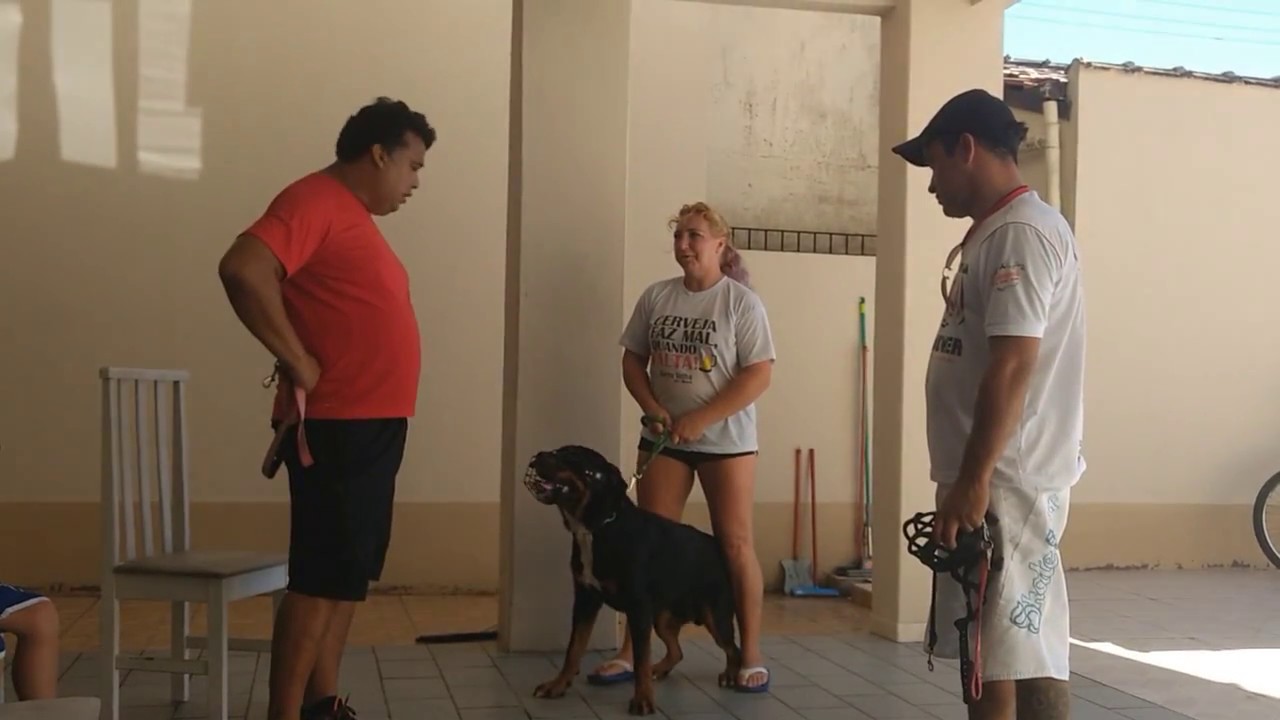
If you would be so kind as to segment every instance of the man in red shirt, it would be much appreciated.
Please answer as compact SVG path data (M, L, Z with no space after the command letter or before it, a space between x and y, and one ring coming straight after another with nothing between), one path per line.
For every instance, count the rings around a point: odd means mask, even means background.
M406 271L372 219L395 212L418 186L418 173L437 134L424 117L401 102L380 98L348 119L337 138L335 163L289 184L270 204L265 213L236 239L219 264L219 274L235 314L276 359L280 382L271 419L281 443L272 452L288 468L291 504L289 588L274 624L268 720L342 720L356 715L338 695L339 664L356 603L365 601L370 581L379 579L389 543L395 483L404 451L408 421L415 413L420 367L420 340Z

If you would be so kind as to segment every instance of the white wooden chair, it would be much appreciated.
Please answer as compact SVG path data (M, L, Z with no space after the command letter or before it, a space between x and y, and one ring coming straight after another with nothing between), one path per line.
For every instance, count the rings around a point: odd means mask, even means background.
M100 370L102 415L102 476L101 507L104 556L99 617L101 637L102 687L101 720L119 720L119 670L135 670L172 673L172 701L189 701L191 674L208 675L208 720L223 720L228 717L228 650L270 651L270 640L229 638L228 602L271 592L276 609L287 583L287 554L192 549L188 479L187 394L188 371L104 367ZM154 658L120 653L120 601L126 599L168 600L172 602L170 656ZM207 638L189 635L189 606L193 602L207 603ZM206 648L203 659L191 659L188 648ZM160 542L155 539L155 520L159 520Z

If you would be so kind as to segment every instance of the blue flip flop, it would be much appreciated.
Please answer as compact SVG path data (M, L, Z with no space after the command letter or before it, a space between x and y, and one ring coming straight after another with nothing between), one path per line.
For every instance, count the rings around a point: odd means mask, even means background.
M745 693L764 693L768 691L771 677L770 672L766 667L752 667L748 668L743 668L738 672L737 681L734 688L736 692ZM759 673L765 674L765 682L756 686L749 686L745 684L748 678Z
M602 668L623 668L622 672L607 674L599 672L593 672L587 676L588 683L597 686L605 686L612 685L633 680L635 676L634 669L631 663L618 659L613 659L603 663Z

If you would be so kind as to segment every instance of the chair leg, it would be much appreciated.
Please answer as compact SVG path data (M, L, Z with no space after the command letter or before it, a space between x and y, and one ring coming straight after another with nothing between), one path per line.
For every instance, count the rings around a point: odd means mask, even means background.
M100 682L100 720L120 720L119 698L120 688L120 680L116 662L120 647L119 625L120 621L120 613L119 602L115 596L113 584L109 578L104 584L99 606L100 642L99 642Z
M190 659L187 647L187 639L190 633L189 620L190 616L189 603L184 601L180 602L171 602L171 633L170 650L172 658L180 660ZM184 703L190 700L190 674L178 673L171 676L171 700L176 703Z
M229 685L228 670L228 607L222 583L210 583L207 611L206 655L208 659L208 720L227 720L228 716Z

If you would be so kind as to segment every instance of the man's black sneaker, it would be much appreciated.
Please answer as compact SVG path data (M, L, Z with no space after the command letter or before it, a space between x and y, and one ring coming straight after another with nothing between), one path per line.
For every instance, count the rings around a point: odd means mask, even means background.
M335 696L331 696L316 701L303 709L302 716L303 720L357 720L356 711L348 704L346 699Z

